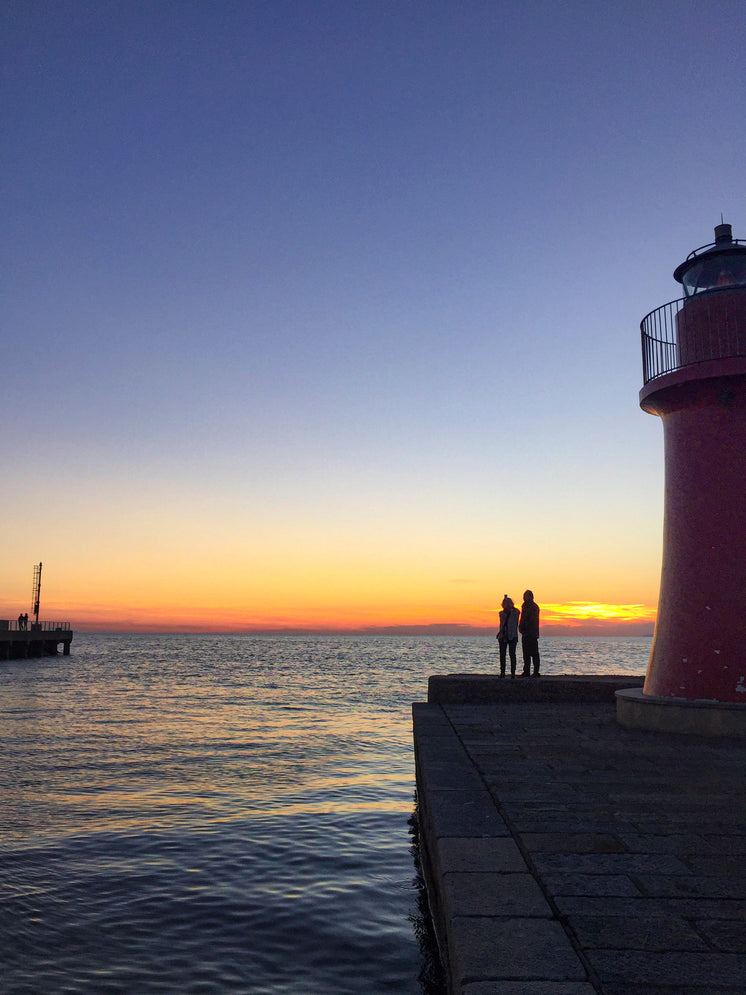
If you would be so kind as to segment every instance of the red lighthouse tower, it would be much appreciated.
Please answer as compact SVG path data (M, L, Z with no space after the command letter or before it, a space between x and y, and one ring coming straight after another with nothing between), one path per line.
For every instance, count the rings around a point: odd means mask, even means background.
M746 241L733 239L730 224L715 227L715 242L692 252L673 274L683 286L684 297L652 311L641 322L644 384L639 397L642 409L661 418L664 430L665 484L663 552L658 614L643 696L746 704Z

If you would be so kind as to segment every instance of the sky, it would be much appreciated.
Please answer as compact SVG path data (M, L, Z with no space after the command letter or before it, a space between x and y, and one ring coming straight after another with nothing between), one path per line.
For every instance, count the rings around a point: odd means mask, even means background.
M34 563L43 562L40 619L66 621L78 630L214 630L494 631L502 597L533 589L547 631L651 633L657 607L663 516L662 425L640 409L640 321L647 312L682 295L671 273L691 250L710 241L722 215L745 238L746 7L741 0L629 2L474 0L157 0L6 0L0 8L3 238L0 295L3 354L0 618L29 610Z

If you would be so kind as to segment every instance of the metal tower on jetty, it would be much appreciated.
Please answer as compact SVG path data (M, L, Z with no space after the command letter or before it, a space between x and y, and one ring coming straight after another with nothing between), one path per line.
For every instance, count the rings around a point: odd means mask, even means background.
M39 564L34 566L34 574L32 594L32 609L35 619L35 623L38 624L39 620L40 593L41 585L41 580L42 564L40 561Z
M746 453L746 241L733 238L730 224L722 223L715 228L715 242L695 250L674 270L674 278L683 285L684 297L656 309L641 321L644 384L639 396L642 409L661 418L664 432L665 480L663 552L658 614L643 696L746 704Z

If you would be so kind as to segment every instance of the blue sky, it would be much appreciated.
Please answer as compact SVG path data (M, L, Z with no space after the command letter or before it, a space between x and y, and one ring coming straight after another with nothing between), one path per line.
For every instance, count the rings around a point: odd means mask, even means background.
M32 563L44 559L49 599L74 619L97 607L107 622L153 615L215 620L216 605L247 624L333 623L344 592L345 619L489 622L503 593L533 586L539 600L655 605L660 562L663 463L661 425L638 409L642 315L680 294L670 273L692 248L710 241L721 214L745 235L744 3L440 2L9 2L0 11L2 41L4 418L0 446L11 475L0 501L6 553L0 575L9 614L28 599Z

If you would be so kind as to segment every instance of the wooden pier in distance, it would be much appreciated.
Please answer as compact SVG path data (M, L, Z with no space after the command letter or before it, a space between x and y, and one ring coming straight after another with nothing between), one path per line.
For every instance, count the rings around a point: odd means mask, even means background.
M69 656L73 633L69 623L47 622L32 622L26 627L20 628L17 622L0 619L0 660L31 658L58 654L61 646L63 655Z

